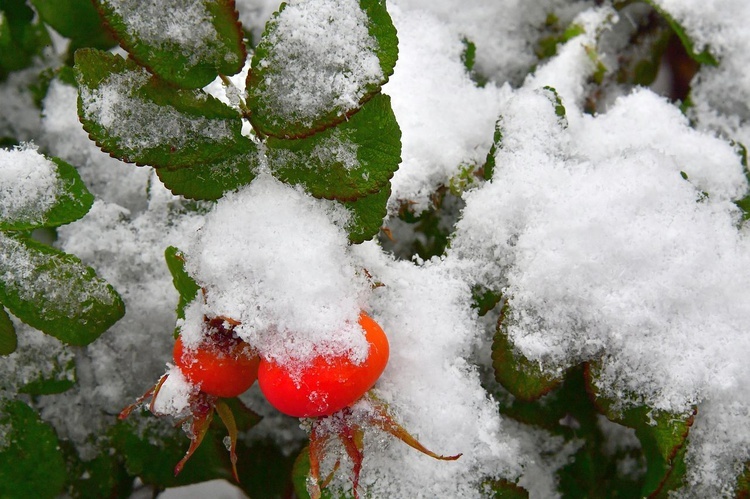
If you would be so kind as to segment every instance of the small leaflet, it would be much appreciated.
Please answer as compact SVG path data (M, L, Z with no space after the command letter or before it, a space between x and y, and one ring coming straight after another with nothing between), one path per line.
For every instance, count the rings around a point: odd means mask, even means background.
M215 79L219 74L226 75L236 74L242 69L246 56L242 31L238 22L238 15L231 0L166 0L162 1L120 0L96 0L97 7L124 48L142 65L165 80L184 88L201 88Z

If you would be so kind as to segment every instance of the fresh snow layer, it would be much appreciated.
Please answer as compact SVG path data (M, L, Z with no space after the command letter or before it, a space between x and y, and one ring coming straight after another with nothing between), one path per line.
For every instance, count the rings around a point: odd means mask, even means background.
M747 184L738 152L726 141L693 130L679 110L646 89L618 99L606 113L596 116L582 115L576 106L568 106L569 121L556 116L548 91L523 87L508 102L501 114L503 140L496 156L497 167L491 182L465 195L466 206L453 239L448 261L483 285L502 291L511 306L507 331L517 350L555 374L586 360L603 359L603 371L596 384L606 394L626 405L644 403L654 408L679 413L688 412L693 404L720 405L726 413L702 415L716 424L710 428L699 422L690 434L697 447L690 447L693 480L704 484L711 461L718 455L734 465L747 457L745 446L720 441L719 435L738 424L731 414L747 414L750 402L746 396L727 409L724 393L742 393L750 372L745 353L750 347L746 326L750 317L745 291L750 285L750 247L745 230L738 230L739 212L732 201L746 195ZM731 470L715 479L731 489ZM746 442L745 431L733 438Z
M399 58L392 77L384 87L384 92L391 96L393 109L402 132L402 161L392 180L391 212L397 212L400 202L408 202L411 208L418 213L430 207L430 197L440 185L448 185L452 177L457 175L461 167L482 166L492 140L494 124L499 112L499 103L508 89L499 89L492 83L481 89L470 79L461 60L461 55L465 47L457 34L431 14L423 11L406 11L392 5L390 11L399 34Z
M282 362L310 360L314 355L334 356L345 353L357 362L366 358L367 344L357 322L367 284L362 269L354 266L347 253L348 239L343 227L349 213L329 201L314 199L299 188L287 186L267 175L261 175L249 186L226 196L207 217L193 244L187 250L187 269L206 291L193 302L182 330L188 344L198 343L202 315L228 317L242 324L235 329L238 335L259 349L262 356Z

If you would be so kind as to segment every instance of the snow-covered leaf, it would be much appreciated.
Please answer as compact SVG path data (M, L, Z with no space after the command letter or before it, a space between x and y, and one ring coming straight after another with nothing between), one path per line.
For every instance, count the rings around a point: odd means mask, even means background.
M75 64L79 86L78 110L85 129L103 150L124 161L170 169L215 163L255 149L252 141L241 134L242 122L236 111L200 90L177 89L137 65L134 61L94 49L81 49L76 53Z
M47 361L48 363L44 371L40 371L31 379L18 389L18 393L23 393L31 395L49 395L62 393L70 389L75 385L76 379L76 368L74 359L69 359L64 364L61 359L53 357Z
M502 479L500 480L495 480L488 484L493 494L494 499L529 499L529 492L523 488L507 480Z
M156 2L143 2L136 0L95 0L98 9L122 45L136 61L169 82L185 88L200 88L211 82L219 75L233 75L242 69L246 56L242 30L238 22L238 14L233 0L172 0Z
M695 412L685 415L656 410L644 405L621 408L621 401L603 395L596 383L601 364L591 363L586 373L589 392L594 396L595 402L605 416L612 421L634 429L643 449L648 464L642 494L654 497L668 497L668 492L680 488L683 484L683 479L686 470L684 460L687 438L694 419Z
M86 266L76 257L25 237L0 233L0 301L14 315L26 323L71 345L85 345L92 342L124 315L124 304L111 285L97 276L94 270Z
M303 139L286 140L270 137L267 142L268 148L267 153L269 164L274 176L289 184L302 184L313 196L331 199L353 200L383 189L397 169L401 159L401 133L392 110L389 96L381 94L373 98L345 123Z
M695 50L693 42L679 22L671 15L667 9L663 8L658 0L644 0L650 5L663 17L680 40L689 56L694 60L699 63L711 66L715 66L719 63L707 48L699 53Z
M0 305L0 355L8 355L14 352L17 346L17 338L14 326L10 318L4 308Z
M27 230L42 227L53 227L69 223L83 217L93 205L94 197L87 189L75 168L58 158L47 159L30 146L22 146L9 151L0 149L0 230Z
M560 384L560 379L554 377L543 371L539 365L531 362L520 353L516 351L510 342L505 329L506 305L498 321L498 327L492 345L492 357L496 380L500 383L517 398L526 401L535 400L548 393Z
M67 478L65 464L56 433L51 426L41 420L34 410L20 400L5 401L0 410L0 497L15 498L30 497L57 497L61 492Z
M252 60L252 66L247 80L248 104L252 112L251 121L264 134L287 138L301 137L334 125L355 113L360 106L376 94L392 73L398 54L396 32L383 0L293 0L284 4L268 23Z

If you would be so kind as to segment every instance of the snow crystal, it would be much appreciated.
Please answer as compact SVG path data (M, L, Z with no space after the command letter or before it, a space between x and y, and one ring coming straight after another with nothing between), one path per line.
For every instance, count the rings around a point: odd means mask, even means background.
M94 122L101 126L116 140L119 147L126 150L137 151L168 144L177 149L184 147L197 137L216 142L223 142L232 140L231 120L208 119L197 116L187 116L171 106L163 106L136 96L137 92L148 83L151 77L145 69L138 68L124 72L111 74L94 89L81 84L80 93L82 102L83 118ZM199 91L195 91L196 99L205 97Z
M299 121L309 126L316 117L325 114L334 108L343 113L356 108L365 94L366 86L379 83L384 76L376 52L377 40L369 34L367 17L356 0L320 0L315 2L291 1L270 21L268 35L264 43L268 45L269 51L265 58L259 61L258 67L265 72L263 85L264 108L259 112L276 114L289 121Z
M360 269L354 267L347 254L347 235L342 228L348 214L332 202L312 198L300 189L284 185L267 175L260 175L250 186L224 197L207 217L192 248L186 249L188 270L205 289L205 306L204 313L210 316L224 316L242 322L235 330L244 339L258 348L263 356L283 361L309 359L314 355L333 355L348 351L353 359L364 358L368 347L357 321L362 304L361 295L366 285Z
M45 214L56 202L62 187L56 164L37 152L37 148L29 143L10 150L0 149L0 220L29 224L38 224L43 223Z
M187 58L190 65L194 66L208 58L217 57L218 34L213 24L213 18L204 1L198 0L148 0L103 0L105 4L122 18L127 32L137 40L139 44L151 45L165 51L177 52Z

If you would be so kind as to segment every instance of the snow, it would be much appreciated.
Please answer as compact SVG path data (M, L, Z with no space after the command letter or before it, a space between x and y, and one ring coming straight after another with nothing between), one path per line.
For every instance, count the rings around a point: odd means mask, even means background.
M45 213L55 204L60 194L62 183L57 173L57 167L54 162L44 157L33 144L25 144L9 150L0 150L0 221L33 225L44 223Z
M499 104L510 89L489 84L484 88L479 88L469 77L460 59L464 46L458 36L431 14L423 11L408 11L391 5L390 10L399 35L399 58L392 77L384 87L384 92L391 96L393 109L402 132L402 163L392 179L393 192L389 208L392 213L398 211L399 201L408 202L417 214L429 207L431 195L439 185L446 185L463 165L482 165L492 140L494 124L499 112Z

